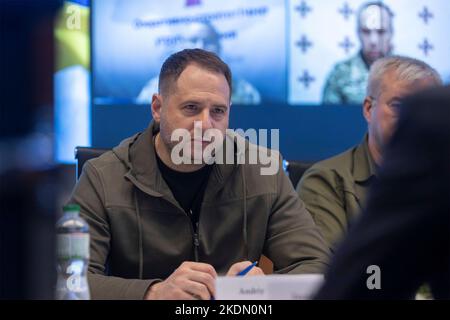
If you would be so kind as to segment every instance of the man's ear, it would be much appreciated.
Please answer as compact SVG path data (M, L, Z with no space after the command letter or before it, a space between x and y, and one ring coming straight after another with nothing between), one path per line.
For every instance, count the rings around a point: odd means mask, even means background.
M368 96L366 96L363 103L363 115L366 120L367 123L369 124L371 121L371 114L373 106L374 99L372 97Z
M162 96L158 94L154 94L153 93L151 106L152 116L155 121L159 123L161 118L162 100Z

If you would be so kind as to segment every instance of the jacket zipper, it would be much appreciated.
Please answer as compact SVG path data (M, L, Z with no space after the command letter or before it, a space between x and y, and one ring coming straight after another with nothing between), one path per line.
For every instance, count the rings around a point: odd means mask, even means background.
M199 240L198 233L196 232L194 232L194 253L195 261L198 262L199 262L199 252L198 254L199 248Z
M194 250L194 256L195 262L199 262L199 243L198 228L199 224L197 221L195 229L192 227L193 231ZM189 210L189 213L192 220L193 213L192 210ZM191 222L191 227L192 225L192 223Z

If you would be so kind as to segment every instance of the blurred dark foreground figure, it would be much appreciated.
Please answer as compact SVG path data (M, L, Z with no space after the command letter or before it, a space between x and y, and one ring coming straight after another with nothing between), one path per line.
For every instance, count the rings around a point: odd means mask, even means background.
M54 228L56 213L56 200L58 193L58 172L52 161L52 130L50 125L53 109L53 26L54 16L62 2L58 0L43 0L39 1L21 0L1 0L0 5L0 174L0 299L53 299L53 293L55 263L54 258Z
M338 249L326 276L326 282L316 295L316 299L412 299L422 283L429 283L434 299L450 299L450 86L431 90L411 97L404 102L400 116L399 125L387 149L386 160L381 169L379 179L374 185L370 192L366 210L350 230L346 238Z

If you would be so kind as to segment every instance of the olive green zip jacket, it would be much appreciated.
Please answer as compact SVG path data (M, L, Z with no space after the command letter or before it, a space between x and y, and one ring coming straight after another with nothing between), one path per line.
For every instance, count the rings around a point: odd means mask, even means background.
M353 221L359 214L365 204L365 200L370 186L375 178L376 166L370 154L367 140L368 138L367 133L360 144L340 154L328 159L318 162L305 172L297 186L297 192L311 214L316 224L320 229L331 250L332 254L339 242L345 234Z
M190 219L177 202L158 170L153 139L159 128L153 121L145 131L125 140L111 151L87 162L70 201L81 205L81 216L89 222L91 239L90 248L89 282L92 299L142 299L151 284L166 278L184 261L197 261L211 264L219 274L224 274L232 264L244 260L257 261L263 253L273 261L275 273L322 273L326 267L328 250L324 240L282 169L278 170L277 175L260 175L261 164L216 164L211 172L201 206L198 229L195 234ZM238 136L226 135L226 139L243 139Z

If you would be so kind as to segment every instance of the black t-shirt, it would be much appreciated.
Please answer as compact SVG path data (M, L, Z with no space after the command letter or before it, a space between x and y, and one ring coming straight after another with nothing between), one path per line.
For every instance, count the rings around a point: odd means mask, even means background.
M206 165L197 171L191 172L180 172L172 169L165 165L158 155L156 155L158 166L163 178L172 192L175 198L191 219L195 230L199 217L201 204L211 170L213 166L211 165Z

